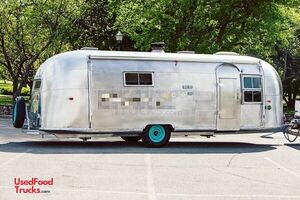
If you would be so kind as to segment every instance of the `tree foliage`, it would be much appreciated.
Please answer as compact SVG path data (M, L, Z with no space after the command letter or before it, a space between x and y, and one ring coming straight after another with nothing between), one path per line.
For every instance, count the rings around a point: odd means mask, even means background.
M285 99L290 108L293 105L296 97L300 95L299 86L299 67L293 56L300 55L300 45L299 41L300 29L300 18L299 1L291 0L286 1L278 0L254 0L250 1L246 0L228 0L224 1L216 0L161 0L157 1L149 0L140 1L130 0L111 0L110 2L116 15L116 27L129 35L134 41L137 48L141 50L149 50L151 42L164 41L168 51L191 50L200 53L214 53L218 51L235 51L239 53L262 58L272 63L277 65L277 70L281 75L284 87ZM285 53L286 51L291 59L285 60Z
M13 82L13 87L14 97L18 96L22 88L31 83L34 75L35 70L34 67L41 57L53 53L53 50L58 48L58 53L64 42L64 38L61 38L62 34L69 26L69 19L72 14L73 16L75 6L73 1L69 0L50 1L44 0L20 0L16 1L12 0L7 0L0 3L0 10L1 14L0 19L0 63L7 71Z
M297 60L300 54L300 0L228 0L224 1L218 0L57 0L53 1L45 0L2 0L0 4L0 75L8 77L14 82L14 96L19 95L22 88L27 84L31 84L36 67L49 57L62 51L76 49L86 46L92 46L108 50L116 49L115 33L120 30L125 34L125 50L149 50L152 42L162 41L166 43L166 50L172 52L183 50L190 50L199 53L214 53L218 51L235 51L242 54L250 55L262 58L274 64L282 78L284 86L285 99L290 106L299 94L299 65Z
M148 50L151 42L158 41L164 41L167 45L168 51L189 50L193 50L200 53L212 53L222 50L229 50L244 53L256 52L265 56L271 54L273 45L278 31L278 23L272 22L279 22L281 16L278 13L277 5L273 1L265 0L255 0L251 1L245 0L230 0L226 1L214 0L162 0L158 1L148 0L140 1L130 0L126 1L116 0L111 0L111 5L117 14L116 23L116 27L127 33L136 42L136 47L142 50Z
M278 71L282 78L283 87L284 91L284 99L288 107L292 108L295 104L295 100L300 94L300 9L299 2L295 2L291 1L286 5L279 5L278 8L279 13L283 16L280 26L281 28L277 35L278 35L277 42L274 48L276 52L273 60L276 67Z
M85 0L81 5L79 11L79 17L72 19L75 21L72 23L71 30L72 30L68 36L68 41L74 50L86 46L91 46L96 47L100 49L113 49L115 42L115 30L113 29L114 21L113 17L110 16L110 12L108 6L108 0Z

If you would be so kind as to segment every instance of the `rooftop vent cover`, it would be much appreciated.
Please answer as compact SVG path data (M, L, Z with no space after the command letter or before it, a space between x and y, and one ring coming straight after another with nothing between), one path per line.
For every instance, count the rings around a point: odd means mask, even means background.
M195 51L178 51L177 53L190 54L195 54Z
M239 56L239 54L235 52L231 52L221 51L220 52L216 52L215 55L230 55Z
M94 47L83 47L79 50L98 50L98 48Z

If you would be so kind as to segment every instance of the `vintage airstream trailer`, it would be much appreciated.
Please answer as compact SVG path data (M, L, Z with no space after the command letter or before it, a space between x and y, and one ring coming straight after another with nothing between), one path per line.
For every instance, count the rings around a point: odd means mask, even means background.
M283 112L282 103L282 88L280 79L274 68L266 62L256 58L223 52L212 55L207 55L187 53L141 52L131 52L87 50L78 50L59 54L52 57L42 64L35 76L34 85L30 104L26 113L27 129L68 137L76 137L86 140L94 137L108 134L117 135L128 141L136 141L142 138L143 142L150 146L162 146L168 142L171 132L181 132L185 134L189 132L222 133L228 132L240 133L244 131L261 131L274 130L282 127ZM14 115L14 121L18 120L18 110Z

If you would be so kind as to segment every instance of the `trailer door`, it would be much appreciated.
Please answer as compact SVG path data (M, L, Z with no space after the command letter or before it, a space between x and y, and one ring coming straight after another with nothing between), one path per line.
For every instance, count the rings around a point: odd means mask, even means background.
M217 116L217 130L223 131L240 130L240 118L241 96L240 71L234 65L228 64L224 64L217 68L217 94L218 104L217 109L218 107Z

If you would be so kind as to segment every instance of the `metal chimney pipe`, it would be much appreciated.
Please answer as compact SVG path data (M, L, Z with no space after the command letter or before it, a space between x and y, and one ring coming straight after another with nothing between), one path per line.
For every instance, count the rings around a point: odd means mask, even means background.
M151 46L152 52L159 53L164 53L165 43L163 42L154 42L156 43L151 43Z

